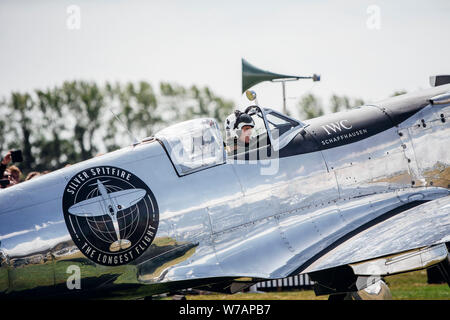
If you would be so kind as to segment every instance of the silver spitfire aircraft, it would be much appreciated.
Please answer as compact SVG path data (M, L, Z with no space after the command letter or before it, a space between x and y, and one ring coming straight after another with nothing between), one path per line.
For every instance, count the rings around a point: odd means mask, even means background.
M184 288L196 288L233 293L259 281L307 273L315 283L316 295L328 294L335 298L388 298L389 290L383 280L383 276L437 266L448 276L448 251L450 240L450 85L447 77L436 77L433 88L305 121L299 121L270 109L255 105L245 110L255 121L253 137L244 150L235 149L228 154L229 139L223 139L215 119L195 119L172 126L131 146L59 170L0 191L0 295L4 298L27 297L143 297Z

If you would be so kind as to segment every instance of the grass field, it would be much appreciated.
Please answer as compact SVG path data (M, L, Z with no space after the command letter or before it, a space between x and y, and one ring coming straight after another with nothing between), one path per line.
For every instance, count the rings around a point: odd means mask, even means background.
M447 284L431 285L427 284L427 274L425 270L386 277L385 280L391 291L393 299L406 300L450 300L450 289ZM190 295L186 296L187 300L317 300L326 300L329 296L322 296L316 297L312 290L299 290L297 291L274 292L262 293L239 293L231 295L219 294ZM164 299L171 299L170 296Z

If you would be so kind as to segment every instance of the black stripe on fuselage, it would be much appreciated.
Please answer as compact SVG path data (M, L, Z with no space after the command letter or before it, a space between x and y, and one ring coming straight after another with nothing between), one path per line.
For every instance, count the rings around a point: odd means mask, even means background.
M444 86L435 87L420 91L394 97L369 105L304 121L308 126L303 134L299 133L293 140L280 151L279 157L285 157L318 151L333 148L352 143L362 140L396 126L421 110L426 106L430 104L429 99L435 96L450 91L450 85L442 85Z
M313 152L341 146L362 140L393 127L395 125L388 116L378 108L373 106L364 106L352 110L336 113L305 121L309 126L305 128L306 133L297 135L289 144L280 151L280 157L284 157Z

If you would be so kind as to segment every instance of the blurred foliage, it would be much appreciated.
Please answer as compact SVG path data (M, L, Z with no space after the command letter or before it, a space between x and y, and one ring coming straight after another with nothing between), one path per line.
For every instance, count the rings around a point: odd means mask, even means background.
M13 92L7 97L0 98L0 112L4 115L0 120L0 155L4 155L8 149L22 149L24 161L18 165L25 175L31 171L54 170L70 164L91 158L100 153L108 152L130 144L136 139L151 136L161 129L174 123L194 118L205 117L215 118L221 125L225 118L234 111L235 104L231 101L218 96L207 87L186 87L173 83L161 82L156 91L149 82L142 81L135 83L108 82L103 85L87 81L67 81L59 86L25 93ZM305 94L297 104L301 120L322 116L326 111L337 112L361 105L364 101L343 96L332 95L328 108L324 108L320 99L312 94Z
M390 96L393 97L405 94L408 92L404 90L398 90L400 91L396 91Z
M174 84L161 83L159 93L155 91L150 83L143 81L136 83L107 83L103 85L86 81L66 81L62 85L47 89L24 93L14 92L0 100L0 111L5 116L0 119L0 155L4 155L8 149L22 149L24 161L17 165L25 174L32 171L54 170L70 164L91 158L100 152L107 152L132 143L135 136L141 138L151 136L164 127L177 122L198 117L214 117L221 123L233 110L234 105L232 101L226 100L216 95L208 87L200 88L194 86L187 88Z
M312 94L307 94L301 98L298 104L299 111L299 115L300 119L304 120L313 118L318 117L324 115L324 110L321 102L319 98L316 97Z

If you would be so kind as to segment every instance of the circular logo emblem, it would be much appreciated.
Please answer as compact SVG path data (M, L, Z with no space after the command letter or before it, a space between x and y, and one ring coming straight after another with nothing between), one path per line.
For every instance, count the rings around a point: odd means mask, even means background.
M115 266L129 263L143 254L153 241L158 227L159 217L159 211L154 195L145 183L136 176L129 172L120 168L109 166L99 166L86 169L76 174L68 183L64 191L63 200L63 210L65 221L72 239L83 254L95 263L110 266Z

